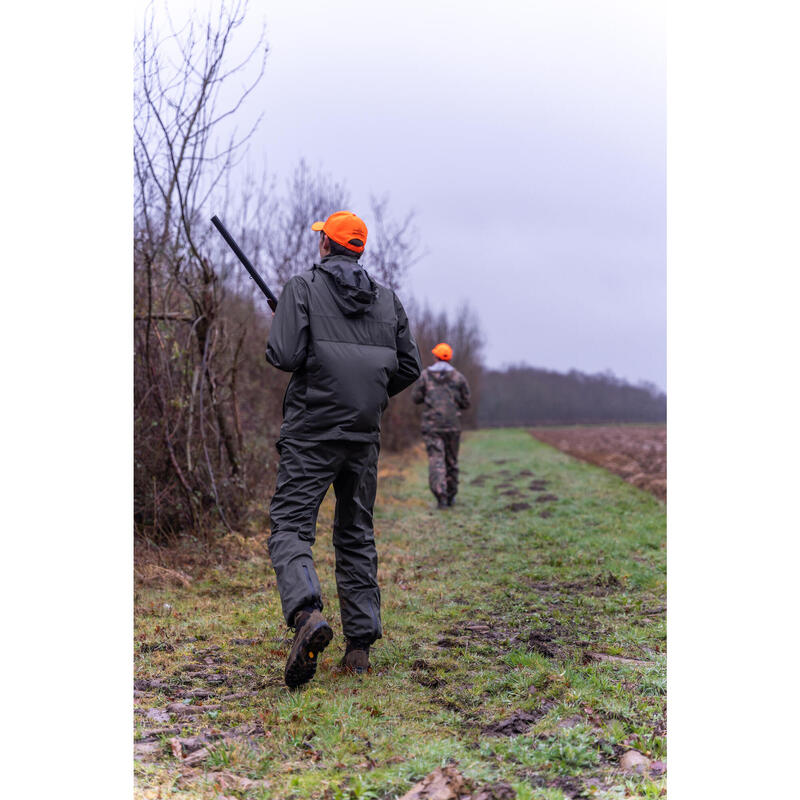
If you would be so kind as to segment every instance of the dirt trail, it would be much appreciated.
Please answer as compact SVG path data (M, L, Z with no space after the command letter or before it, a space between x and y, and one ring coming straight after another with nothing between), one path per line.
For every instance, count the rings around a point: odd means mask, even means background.
M562 428L536 428L529 431L535 438L575 457L604 468L621 477L626 481L653 494L660 499L665 500L667 488L666 473L666 425L618 425Z

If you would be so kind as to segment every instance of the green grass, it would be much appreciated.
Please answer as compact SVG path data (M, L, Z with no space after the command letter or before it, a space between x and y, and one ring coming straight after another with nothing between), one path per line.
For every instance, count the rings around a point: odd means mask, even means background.
M385 634L371 653L373 672L366 678L341 675L333 669L344 651L340 634L324 653L315 680L296 693L283 687L282 672L290 638L282 619L272 570L258 539L249 558L208 571L185 589L142 587L136 593L136 679L164 680L165 687L143 689L135 700L137 739L148 730L181 726L180 736L225 734L239 727L238 736L223 738L204 763L191 769L177 763L163 734L163 751L135 763L137 796L219 797L220 774L263 782L224 790L225 795L244 798L393 798L433 770L452 761L477 786L505 779L521 798L564 798L579 785L593 797L660 797L665 781L621 775L617 762L620 752L631 747L665 759L665 649L665 505L605 471L577 461L514 429L468 433L462 442L460 495L453 510L437 512L427 486L427 466L421 454L383 460L376 520ZM330 538L331 497L321 510L315 555L330 623L340 633ZM222 703L220 710L161 724L145 717L146 710L185 700L191 689L208 689L214 697L191 700L191 704ZM517 712L536 717L527 731L511 736L489 736L483 729ZM546 490L529 490L533 478L549 481ZM558 501L535 502L544 493L557 495ZM629 660L599 660L586 652ZM257 643L233 643L233 639L258 639ZM530 507L509 511L512 502Z

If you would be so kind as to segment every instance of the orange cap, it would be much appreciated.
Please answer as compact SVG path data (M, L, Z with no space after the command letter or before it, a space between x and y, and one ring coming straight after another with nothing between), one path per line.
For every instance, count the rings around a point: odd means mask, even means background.
M364 251L367 238L367 228L364 222L351 211L340 211L332 214L324 222L320 221L314 222L311 227L313 231L322 231L332 240L342 246L359 253ZM360 245L353 244L352 240L361 241Z
M440 359L447 361L451 361L453 352L451 347L445 343L439 343L431 351L433 355Z

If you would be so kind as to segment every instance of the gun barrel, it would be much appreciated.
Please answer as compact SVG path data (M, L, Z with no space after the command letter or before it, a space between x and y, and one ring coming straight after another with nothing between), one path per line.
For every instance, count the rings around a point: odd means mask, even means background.
M267 299L270 308L274 311L276 310L278 301L259 274L239 247L237 243L229 233L219 218L215 214L211 219L212 224L214 225L227 243L239 259L259 288L263 292Z

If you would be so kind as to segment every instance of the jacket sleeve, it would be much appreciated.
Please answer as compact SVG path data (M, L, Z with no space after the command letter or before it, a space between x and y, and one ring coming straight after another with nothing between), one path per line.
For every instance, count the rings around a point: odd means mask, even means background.
M305 364L307 353L309 330L308 303L308 289L302 277L296 276L288 281L283 290L271 326L266 351L266 358L269 363L283 371L294 372Z
M470 387L465 377L462 374L459 386L460 391L456 399L456 403L461 410L465 410L469 408L471 404Z
M426 388L424 379L420 379L413 388L411 396L413 403L418 404L422 404L425 398Z
M390 379L387 389L390 397L396 395L414 382L421 373L421 360L418 347L411 333L407 316L402 305L395 294L394 299L395 311L397 316L396 345L398 364L398 370Z

